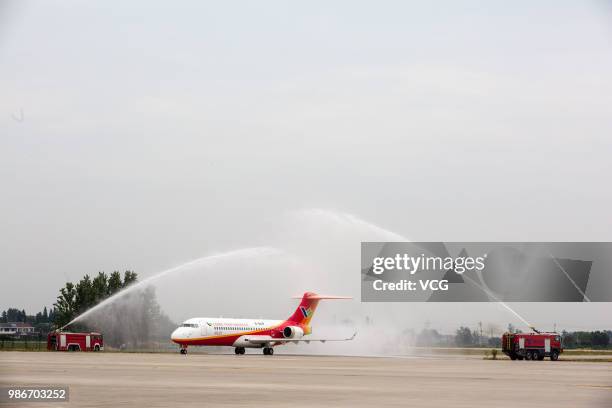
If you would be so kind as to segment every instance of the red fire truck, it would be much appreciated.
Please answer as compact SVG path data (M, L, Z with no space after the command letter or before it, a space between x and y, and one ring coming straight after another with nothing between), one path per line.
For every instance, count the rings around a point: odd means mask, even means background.
M502 337L502 351L513 360L542 360L546 357L549 357L551 361L556 361L562 351L561 336L557 333L541 333L536 331L535 333L504 333Z
M103 338L102 334L96 332L78 333L55 331L48 334L47 345L47 349L51 351L102 351L104 348Z

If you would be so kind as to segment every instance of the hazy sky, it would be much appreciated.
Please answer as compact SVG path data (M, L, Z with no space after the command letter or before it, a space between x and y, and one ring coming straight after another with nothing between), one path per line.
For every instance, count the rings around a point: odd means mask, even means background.
M258 2L216 2L0 1L0 310L13 305L34 312L53 303L60 285L88 273L130 268L145 276L210 253L266 243L270 226L287 211L316 207L350 213L417 241L439 241L612 241L612 138L612 4L603 1L493 2ZM568 324L600 325L610 304L566 306ZM449 310L428 304L434 320Z

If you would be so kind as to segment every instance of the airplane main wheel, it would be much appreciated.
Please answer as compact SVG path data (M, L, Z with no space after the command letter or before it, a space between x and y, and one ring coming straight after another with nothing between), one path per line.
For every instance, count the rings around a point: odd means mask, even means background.
M269 347L267 347L263 349L263 354L266 355L273 355L274 351L273 352L273 348Z
M245 348L243 347L236 347L235 350L235 354L237 355L241 355L245 354Z

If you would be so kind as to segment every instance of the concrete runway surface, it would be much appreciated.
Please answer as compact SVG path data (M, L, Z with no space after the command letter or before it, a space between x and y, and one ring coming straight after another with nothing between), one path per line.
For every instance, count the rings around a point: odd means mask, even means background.
M22 403L10 405L17 407L71 406L76 407L171 407L240 406L274 407L285 406L395 406L428 407L612 407L612 363L488 360L472 357L456 358L433 357L415 358L336 357L284 355L279 347L275 356L265 356L258 354L234 355L117 353L0 352L0 385L68 385L70 389L70 403Z

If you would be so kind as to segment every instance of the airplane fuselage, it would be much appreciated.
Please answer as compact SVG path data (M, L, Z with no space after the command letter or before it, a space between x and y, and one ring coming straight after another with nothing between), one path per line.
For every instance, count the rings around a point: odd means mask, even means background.
M236 354L244 354L246 348L263 348L264 354L269 355L273 354L273 347L283 344L318 341L322 342L331 341L344 341L351 340L355 337L343 339L313 339L308 336L311 332L310 322L320 300L327 299L348 299L348 297L319 295L311 292L306 292L301 298L301 302L290 317L284 320L243 319L221 318L192 318L187 320L171 334L171 340L180 345L180 354L187 354L187 346L225 346L234 347Z
M171 334L172 341L182 346L194 345L201 346L222 346L260 348L265 346L262 340L269 339L269 344L275 344L274 339L281 339L285 338L283 331L287 326L298 327L306 334L310 333L310 327L301 325L295 322L282 320L243 319L217 318L193 318L186 321ZM249 341L249 339L258 339L257 343Z

